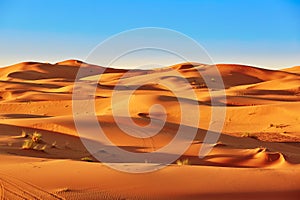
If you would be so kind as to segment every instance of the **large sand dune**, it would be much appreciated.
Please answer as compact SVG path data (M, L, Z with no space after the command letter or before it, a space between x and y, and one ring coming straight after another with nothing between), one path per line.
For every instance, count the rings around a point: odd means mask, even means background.
M138 88L129 102L130 114L135 123L144 126L150 122L149 109L153 104L160 104L165 107L167 120L162 129L157 135L147 138L135 138L124 133L117 125L113 117L111 100L114 88L121 78L129 70L113 69L106 69L96 89L95 100L97 118L108 138L116 145L128 151L141 153L154 151L168 144L174 137L180 123L180 108L175 94L166 87L148 81L158 73L178 88L184 88L184 80L188 81L196 94L195 98L183 98L182 102L187 105L196 103L201 114L196 136L193 143L185 153L181 156L180 160L188 159L189 164L180 166L174 163L163 169L152 173L136 174L123 173L109 168L96 160L83 145L76 130L72 113L72 101L73 83L80 67L84 68L80 80L94 80L104 68L74 60L67 60L56 64L27 62L0 68L0 199L299 199L300 191L300 68L296 67L280 70L270 70L248 66L224 64L217 65L225 85L226 101L220 99L219 106L226 106L226 116L221 136L211 152L203 158L199 159L198 154L211 119L211 100L210 93L220 88L207 88L203 78L199 74L198 70L213 77L215 76L212 66L195 63L186 63L153 70L134 70L123 79L133 85L120 84L117 89L128 90L141 80L145 80L144 86ZM21 134L23 130L30 134L36 131L42 134L42 141L37 149L25 150L21 148L26 136ZM174 70L182 76L168 76ZM81 161L88 156L93 162ZM118 109L120 105L113 105ZM147 163L137 163L142 165Z

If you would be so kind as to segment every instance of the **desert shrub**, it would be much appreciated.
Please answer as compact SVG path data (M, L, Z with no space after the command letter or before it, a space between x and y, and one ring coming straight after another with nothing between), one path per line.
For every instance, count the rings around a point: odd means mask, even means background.
M36 145L35 142L30 139L31 140L25 140L22 146L22 149L26 149L24 150L29 149L33 149L35 146Z
M270 127L281 128L281 129L289 126L290 125L280 124L272 124L271 122Z
M39 143L41 141L42 135L40 133L34 132L31 138L32 140L33 141L37 143Z
M188 159L187 158L182 160L178 160L177 159L176 164L181 166L182 165L189 165L190 163Z
M205 83L201 83L200 85L199 83L199 88L206 88L207 87Z
M22 149L26 150L31 149L36 150L43 151L45 150L47 146L45 145L44 144L41 148L39 144L41 142L42 134L35 132L31 135L27 135L25 131L24 134L22 130L22 135L25 134L26 134L26 137L30 136L30 139L25 140L22 146Z
M39 151L45 151L47 147L47 145L43 145L42 147L37 150L41 150Z
M55 140L51 145L51 148L57 148L57 144Z
M249 132L242 134L241 137L250 137L248 138L258 139L258 136L254 135L256 134L251 133L247 133Z
M89 157L84 157L80 159L82 160L81 161L89 162L93 162L93 159Z
M27 131L22 130L21 135L22 138L27 138L28 136L29 135L25 132Z

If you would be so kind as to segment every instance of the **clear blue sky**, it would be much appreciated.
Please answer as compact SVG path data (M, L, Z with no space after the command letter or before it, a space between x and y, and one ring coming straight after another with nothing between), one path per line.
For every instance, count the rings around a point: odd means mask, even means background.
M29 60L54 62L71 58L84 59L95 46L106 38L125 30L142 27L160 27L173 29L183 33L195 39L205 48L216 63L237 63L250 64L270 68L279 68L300 65L300 1L282 0L211 0L204 1L198 0L174 0L124 1L69 0L29 0L25 1L7 0L0 0L0 66L8 65Z

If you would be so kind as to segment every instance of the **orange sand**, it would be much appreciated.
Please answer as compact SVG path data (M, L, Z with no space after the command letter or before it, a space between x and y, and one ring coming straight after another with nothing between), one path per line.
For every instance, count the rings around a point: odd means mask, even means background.
M72 100L73 82L80 65L88 72L93 72L96 76L101 67L73 60L52 64L26 62L0 69L0 199L203 199L298 199L300 195L300 87L300 67L274 71L247 66L222 64L217 65L225 85L227 98L226 117L221 137L207 157L199 159L198 153L210 121L211 114L210 97L207 88L196 70L200 68L209 74L212 66L193 64L182 64L160 69L167 74L169 69L175 69L188 80L196 93L201 113L197 136L194 142L180 159L189 159L189 165L179 166L175 163L161 170L142 174L132 174L116 171L96 161L83 145L76 131L72 114ZM179 106L173 93L161 86L154 83L147 83L136 91L134 96L130 101L130 113L136 124L145 125L149 122L148 114L150 106L157 103L165 106L167 113L167 121L161 133L151 138L141 139L126 135L116 125L111 112L111 97L113 88L120 78L127 70L108 69L102 77L96 92L96 112L98 119L109 139L117 145L129 151L140 152L148 152L153 151L165 145L173 138L180 121ZM42 134L42 142L46 147L45 151L20 149L25 139L21 135L22 129L28 133L38 132ZM152 76L157 70L135 71L133 76L127 78L133 82L141 77L146 80L148 76ZM179 77L173 77L174 84L181 88ZM85 162L80 160L84 157L88 157L97 162ZM87 80L94 77L80 77ZM185 101L195 101L195 99L188 99ZM54 149L50 146L55 142Z

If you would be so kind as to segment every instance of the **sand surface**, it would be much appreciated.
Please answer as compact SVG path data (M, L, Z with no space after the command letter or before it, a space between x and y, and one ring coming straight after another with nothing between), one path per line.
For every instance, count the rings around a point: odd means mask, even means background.
M216 76L211 66L196 64L181 64L154 70L136 70L127 76L122 77L128 70L107 69L101 77L95 93L95 114L107 137L116 145L127 151L139 153L152 152L168 144L176 134L179 124L186 123L181 121L180 107L175 94L166 87L149 80L160 74L179 90L184 90L184 78L196 94L194 98L184 97L182 101L187 106L196 104L201 114L199 123L196 127L197 133L192 144L179 159L183 160L188 159L188 165L179 165L175 162L160 170L149 173L133 174L117 171L96 160L82 143L75 127L72 111L72 101L73 83L80 67L84 68L80 81L93 81L104 68L74 60L69 60L55 64L26 62L0 69L0 199L300 199L300 68L296 67L275 71L240 65L221 64L217 66L224 82L226 97L226 102L221 97L217 105L226 109L226 115L221 135L211 152L203 158L197 157L211 120L212 110L210 93L218 96L218 87L208 89L198 70L212 77ZM129 102L129 110L131 118L135 123L145 127L150 122L149 109L153 104L163 105L167 113L165 125L158 134L148 138L135 138L124 133L116 123L113 114L111 101L117 83L120 90L128 90L141 80L145 80L144 85L136 90ZM36 149L22 149L22 144L36 131L42 134L42 139ZM147 161L143 163L115 163L125 167L131 165L148 166ZM181 76L175 76L171 74L175 70ZM85 102L84 95L77 102ZM82 161L82 158L89 158L91 162ZM124 105L114 104L117 109ZM22 131L26 132L29 136L22 135ZM84 115L87 113L77 113L77 115ZM158 114L153 117L161 118ZM106 151L109 157L111 152ZM125 82L119 82L122 78Z

